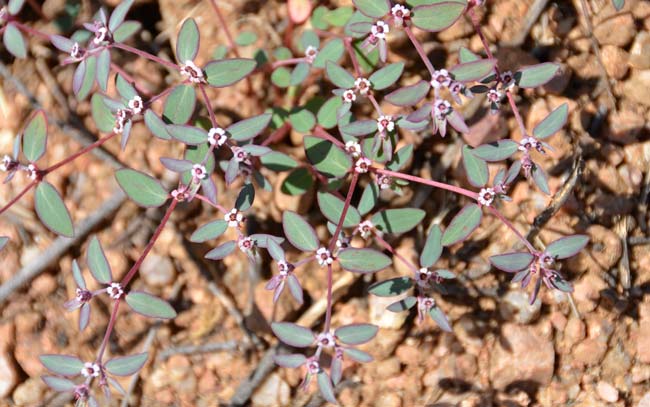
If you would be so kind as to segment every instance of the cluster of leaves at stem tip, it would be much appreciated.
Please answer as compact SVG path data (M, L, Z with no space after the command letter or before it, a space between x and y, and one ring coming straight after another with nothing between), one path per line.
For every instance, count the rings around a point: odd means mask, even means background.
M304 292L294 270L315 261L328 277L328 312L320 332L289 322L275 322L270 326L277 337L290 347L316 349L276 355L275 362L287 368L305 367L304 388L314 376L324 399L336 404L335 387L342 378L344 359L364 363L372 361L372 355L356 347L371 341L379 328L363 322L332 328L331 319L332 272L335 267L353 273L375 273L391 266L393 257L403 262L412 274L374 283L368 290L372 295L397 298L386 310L397 313L415 308L420 322L428 315L445 332L453 329L435 299L444 293L444 281L455 277L453 272L435 267L446 248L464 242L480 224L484 213L494 214L522 240L527 250L491 256L491 264L513 276L524 288L532 282L531 304L542 286L567 292L573 289L558 270L558 261L577 254L589 242L585 235L564 236L539 250L525 240L497 210L511 186L521 175L549 195L547 175L534 158L551 148L544 141L562 128L569 114L567 104L559 105L528 134L522 124L522 140L503 139L476 147L462 146L462 165L473 190L411 175L405 172L414 153L412 144L399 147L400 135L408 132L421 138L468 132L460 107L471 98L481 98L492 113L498 113L505 99L521 89L539 87L552 79L560 66L547 62L504 73L489 52L484 57L461 47L456 66L434 68L415 36L416 30L439 32L482 4L476 0L410 0L400 4L384 0L354 0L354 7L312 9L294 45L268 50L258 49L251 58L229 57L233 49L221 46L214 51L212 60L200 67L195 61L200 47L199 29L193 18L185 19L176 37L175 62L163 59L126 44L140 28L139 22L125 20L133 1L123 1L108 16L104 8L70 36L43 34L62 54L60 64L74 66L72 90L79 101L90 98L94 122L102 136L93 148L118 135L125 149L134 123L141 122L159 141L185 144L183 157L159 157L164 167L178 174L178 183L171 191L150 175L126 167L116 171L115 178L128 197L140 207L166 207L168 216L178 204L198 199L215 209L217 218L197 228L188 239L197 243L218 240L230 227L237 238L222 242L204 255L207 260L220 260L238 250L252 263L260 261L259 253L266 251L277 269L266 286L276 302L284 291L302 305ZM87 328L92 300L105 295L112 301L111 320L96 358L87 362L74 355L42 355L42 364L54 374L42 377L56 391L73 393L79 402L97 406L96 387L108 398L113 390L126 394L114 377L136 374L147 362L147 353L105 358L104 352L122 301L137 313L157 319L172 319L177 313L167 301L128 287L156 237L122 280L116 281L98 238L91 237L83 264L93 278L92 289L87 286L83 269L75 260L71 272L77 287L75 297L63 305L69 310L79 310L79 330ZM46 181L47 175L91 149L87 149L51 166L43 165L48 129L47 113L38 110L29 117L14 144L13 152L4 156L0 169L7 173L5 184L21 173L30 180L25 192L33 187L36 215L49 230L64 237L74 237L73 221L57 188ZM205 89L231 86L252 75L269 74L274 87L290 96L321 77L333 85L303 104L268 108L264 113L227 125L219 124ZM258 189L273 189L265 176L270 172L289 172L281 187L283 193L296 196L308 192L318 181L317 203L332 238L322 243L309 219L288 210L282 214L283 235L247 234L246 219ZM417 208L384 208L383 197L401 193L411 183L420 183L465 196L470 200L446 224L430 224L416 265L396 254L390 242L424 222L426 212ZM154 96L144 93L133 78L110 62L116 52L130 53L161 64L175 80L175 85ZM391 36L402 29L421 57L430 77L403 86L405 62L389 63ZM28 57L24 35L35 33L18 20L23 1L12 0L0 12L5 48L17 58ZM307 162L302 162L270 146L292 130L302 134ZM219 202L215 178L240 189L234 207L228 209ZM487 163L511 162L490 179ZM246 46L256 41L253 33L242 33L235 42ZM389 115L383 112L379 100L395 106L399 114ZM372 106L371 116L361 114L360 104ZM357 203L352 198L356 187L364 189ZM332 352L329 367L324 362L323 351ZM0 250L9 239L1 237Z

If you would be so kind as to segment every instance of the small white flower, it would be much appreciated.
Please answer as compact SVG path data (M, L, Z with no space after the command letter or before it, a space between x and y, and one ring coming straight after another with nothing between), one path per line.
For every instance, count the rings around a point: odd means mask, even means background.
M526 152L532 149L537 149L538 142L535 138L529 137L522 139L519 144L518 149L519 151Z
M128 106L131 110L133 114L138 114L142 112L143 106L143 102L141 97L137 95L136 95L128 102Z
M201 180L206 178L207 174L207 170L206 170L205 166L204 166L200 164L194 164L192 168L191 173L193 178Z
M415 274L415 279L417 284L422 287L429 287L429 281L432 277L432 272L426 268L420 268Z
M358 229L360 234L363 239L366 239L371 236L374 228L374 224L369 220L367 220L362 222L358 225Z
M368 79L361 77L360 77L355 80L355 89L362 95L367 95L371 88L371 83Z
M317 251L315 256L320 266L331 265L333 261L333 259L329 250L324 247L320 247Z
M391 11L391 15L393 16L394 21L397 26L403 26L404 24L404 20L409 18L410 16L410 10L404 6L399 4L397 4L392 7Z
M81 374L86 378L91 377L98 377L100 373L100 368L98 364L90 362L86 362L81 370Z
M311 360L307 365L307 369L309 373L313 375L318 374L320 370L320 366L317 360Z
M180 67L180 71L183 76L187 76L190 81L194 83L201 83L205 82L204 78L204 74L202 70L195 65L192 60L186 60L184 64Z
M95 33L95 37L93 41L96 45L100 44L105 41L108 31L108 29L104 26L100 26Z
M379 174L377 177L376 181L380 189L380 190L384 190L390 188L392 184L392 178L389 176L383 174Z
M428 311L436 305L434 304L436 304L434 299L429 297L422 297L418 298L418 308L423 311Z
M75 42L73 45L71 50L70 53L71 58L75 59L76 60L80 59L83 57L83 53L80 48L80 46L78 42Z
M377 120L377 128L379 132L384 132L382 131L386 130L389 132L393 132L395 125L392 116L386 115L384 116L380 116Z
M486 206L490 206L494 200L496 195L494 189L492 188L482 188L479 193L478 196L478 202L482 205Z
M124 130L125 123L128 119L127 111L124 109L118 109L116 113L116 119L113 131L116 134L121 134Z
M514 76L512 72L510 71L504 71L506 72L502 72L500 77L503 87L507 89L513 88L515 84Z
M356 158L360 157L362 151L360 145L357 141L351 140L347 142L346 141L345 148L346 152L353 156L352 157Z
M216 128L211 128L208 134L208 141L211 145L219 147L225 144L228 138L224 129L218 127Z
M355 172L360 173L366 173L368 172L371 165L372 165L372 161L369 159L365 157L361 157L356 161L355 166Z
M441 119L445 118L452 110L451 105L448 101L440 99L439 99L434 102L434 114L436 118Z
M371 34L375 37L381 39L385 39L390 30L388 24L380 20L375 23L371 28Z
M240 212L235 208L234 207L231 211L224 216L224 220L228 222L228 226L231 227L238 227L241 221L242 223L243 219L243 214Z
M245 162L247 161L249 157L249 153L247 152L242 148L240 147L236 146L231 149L235 158L238 162Z
M502 93L499 91L495 89L490 89L487 94L487 99L492 103L499 103L502 97Z
M548 268L552 267L555 262L555 258L549 254L545 252L539 257L539 264L544 268Z
M315 47L310 45L306 48L305 53L305 57L308 63L313 63L318 54L318 49Z
M289 274L290 270L290 265L285 261L279 261L277 264L280 276L285 277Z
M111 298L116 300L120 298L123 294L124 293L122 288L120 284L118 283L112 282L106 289L106 291Z
M172 197L178 201L183 201L187 199L188 198L188 194L186 190L185 189L177 188L178 189L174 189L171 193Z
M342 98L345 103L351 103L355 101L356 99L356 95L353 89L347 89L349 90L345 90L342 95Z
M317 341L316 343L320 346L328 348L331 348L335 346L335 338L333 334L329 332L325 333L325 332L321 333L317 336Z
M432 76L430 83L433 88L437 89L443 86L450 86L452 79L447 70L445 69L435 70Z
M238 245L240 249L244 252L248 252L252 250L254 246L254 241L249 237L242 237L238 239Z
M12 166L13 160L10 156L6 155L5 154L0 165L0 171L8 171L11 166Z
M28 173L28 177L33 180L35 180L36 179L38 175L38 171L34 164L29 164L26 170Z

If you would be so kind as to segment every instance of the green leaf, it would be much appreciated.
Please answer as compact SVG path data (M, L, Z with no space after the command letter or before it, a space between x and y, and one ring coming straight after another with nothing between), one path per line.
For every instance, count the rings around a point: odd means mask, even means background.
M141 29L142 25L139 21L124 21L113 33L113 38L115 42L120 43L125 41L135 34L135 33Z
M290 78L289 85L296 86L302 84L309 74L311 65L305 62L301 62L296 65L292 71Z
M68 392L72 393L76 387L76 383L70 380L55 376L41 376L41 378L46 384L48 386L52 389L58 392Z
M334 333L335 337L341 342L347 345L360 345L368 342L374 338L378 332L378 328L376 325L368 324L351 324L337 328Z
M342 268L348 271L359 273L367 273L380 271L386 268L392 264L391 258L376 250L372 249L365 249L349 248L340 251L337 258Z
M126 295L125 300L132 310L142 315L153 318L166 319L170 319L177 316L176 312L169 303L153 295L140 291L132 291Z
M84 364L78 357L74 356L64 355L47 354L45 355L40 355L39 359L44 366L49 370L55 373L65 376L75 376L80 375Z
M343 103L342 99L338 96L333 96L326 101L319 109L317 115L317 120L319 125L325 129L329 129L334 128L337 124L337 111Z
M305 108L293 108L289 115L289 119L293 129L300 133L309 133L313 128L316 124L316 118L312 112Z
M338 405L338 403L335 396L333 386L330 378L325 371L321 370L317 375L317 382L320 393L324 400L332 404Z
M154 136L160 139L166 140L170 140L171 136L167 130L167 126L163 120L159 117L151 109L147 109L144 114L144 121L146 126L151 132Z
M573 235L558 239L547 246L545 252L558 259L564 259L573 256L582 250L588 243L590 239L588 235Z
M109 31L114 32L123 22L125 17L133 3L134 0L124 0L117 6L115 8L111 14L109 21L108 26Z
M533 129L533 135L539 139L544 139L554 134L564 126L568 117L568 104L564 103L554 110Z
M23 153L29 162L35 162L45 153L47 141L47 120L45 114L42 110L38 110L30 119L25 128L22 140Z
M374 19L379 19L383 17L390 12L390 2L386 0L352 0L355 7L365 15Z
M186 125L167 125L167 132L175 139L184 143L188 145L198 145L206 142L208 138L208 133L204 130L200 128L192 126Z
M168 194L162 186L159 181L148 175L131 169L119 169L115 174L118 183L130 199L140 206L145 207L158 207L164 204L168 198Z
M368 290L370 293L380 297L388 297L400 295L410 289L413 285L413 279L406 277L398 277L378 282L370 286Z
M271 82L276 86L280 88L286 88L290 86L291 80L291 71L286 67L282 66L277 68L272 72L271 77Z
M351 159L342 149L328 141L314 137L304 136L304 145L307 157L317 170L328 177L340 178L346 175L352 165Z
M433 320L442 330L448 332L452 332L451 326L446 316L439 307L435 306L429 310L429 314Z
M281 192L285 194L293 196L300 195L304 194L312 188L313 184L313 178L311 174L308 169L303 167L304 168L298 168L292 171L283 182L281 188Z
M462 160L469 182L476 187L482 187L486 185L488 181L489 175L487 163L474 155L471 147L465 145L462 149Z
M291 244L295 247L306 252L315 251L319 246L319 242L316 233L309 223L296 213L291 211L285 211L282 218L282 222L285 235Z
M245 31L239 33L235 40L235 43L240 46L247 46L252 44L256 41L258 37L256 33L249 31Z
M612 0L612 3L616 11L620 11L624 6L625 4L625 0Z
M252 183L246 183L242 188L239 193L235 202L234 207L241 211L245 211L249 209L253 204L255 196L255 189Z
M0 251L6 246L10 239L6 236L0 236Z
M528 268L534 259L533 255L527 252L515 252L513 253L509 253L492 256L489 259L492 264L497 268L504 271L509 272L517 272Z
M109 133L112 132L115 123L115 119L113 114L108 106L104 102L104 96L100 94L96 93L91 97L91 102L92 116L95 122L95 124L98 130L105 133Z
M476 148L471 151L472 155L482 160L490 162L495 162L505 160L514 154L518 149L518 144L512 140L508 139L504 139L484 144Z
M356 137L364 136L373 133L377 132L377 121L369 119L370 120L358 120L342 126L340 126L340 130L343 134Z
M230 254L234 251L237 245L236 245L235 241L228 241L209 251L204 257L208 259L215 260L220 260L224 258Z
M538 165L534 163L531 173L534 182L541 191L547 195L550 195L550 190L549 188L547 176L544 170Z
M74 229L70 215L61 197L57 191L52 185L45 181L41 181L36 188L35 195L35 209L38 216L41 221L48 229L57 234L67 237L74 237Z
M392 171L398 171L404 167L408 162L411 158L413 154L413 144L408 144L401 148L394 154L392 159L386 164L386 168Z
M110 69L111 57L110 52L106 47L98 54L97 58L96 75L96 79L97 83L102 91L106 92L107 88L108 81L110 73Z
M17 58L26 58L27 54L27 47L23 36L19 29L14 25L14 24L10 23L6 25L5 30L3 37L3 41L6 48L9 52Z
M420 255L420 266L427 268L432 267L439 259L442 253L443 248L442 243L442 231L439 225L434 225L431 229L425 243L425 245Z
M176 45L176 53L178 61L183 64L187 61L193 61L197 54L199 49L199 29L194 19L189 18L184 21L178 35Z
M145 364L148 358L148 352L132 355L113 358L107 361L104 365L105 369L111 374L117 376L129 376L139 371Z
M427 31L434 32L439 32L451 26L464 12L467 4L461 1L450 1L448 2L438 2L434 4L417 6L412 9L412 15L411 20L414 26Z
M494 67L496 64L496 59L480 59L480 60L459 64L450 69L450 72L456 81L463 82L479 81L494 72Z
M82 63L86 62L85 63L85 67L84 74L81 80L76 96L79 101L84 100L90 93L92 89L95 82L96 75L97 57L93 56L85 59Z
M336 27L341 27L348 23L354 13L353 8L348 6L341 6L343 7L338 7L332 10L328 10L323 19L328 23Z
M344 52L344 46L343 41L339 38L335 38L330 40L329 40L319 52L314 61L312 65L315 68L324 68L327 61L331 61L335 63L341 58Z
M387 65L373 73L369 78L369 80L372 84L373 90L382 90L387 88L394 84L399 79L403 72L404 68L404 62L400 62Z
M225 129L231 138L237 141L247 141L259 135L268 125L272 117L272 113L266 113L245 119L233 124Z
M449 246L464 240L480 225L482 214L481 208L477 204L471 203L473 204L468 204L454 217L448 227L444 232L441 241L444 246Z
M426 96L430 89L430 84L426 81L422 80L415 84L400 88L385 96L385 99L392 104L399 106L411 106L416 104Z
M139 95L134 86L125 78L121 74L117 74L115 78L115 85L117 90L121 97L126 100L130 100Z
M285 154L278 151L273 151L259 157L262 165L274 171L285 171L290 170L297 167L298 163L291 157Z
M355 361L362 363L368 363L373 361L373 357L369 354L363 351L353 348L343 348L343 352L344 352L346 356Z
M165 102L163 112L163 120L168 123L177 124L184 124L189 121L195 109L196 99L196 93L193 86L181 84L175 87L168 96Z
M344 201L332 194L325 192L317 192L317 199L321 213L325 216L326 219L335 224L338 224L344 207ZM358 225L361 221L360 215L356 208L350 205L347 210L343 225L343 227L353 227Z
M25 0L9 0L7 7L7 10L10 15L14 16L18 14L22 8L24 4Z
M560 68L560 64L547 62L526 67L521 69L515 73L514 77L518 86L524 88L532 88L543 85L551 80L558 72Z
M393 303L386 308L389 311L397 313L398 312L402 312L411 309L417 302L416 297L410 296L403 299Z
M459 62L462 64L471 62L476 61L482 59L478 55L472 52L468 49L464 47L461 47L459 51Z
M218 219L201 226L191 235L189 240L196 243L200 243L220 237L228 228L228 222L222 219Z
M254 59L238 58L231 59L226 59L210 62L205 66L204 70L208 84L214 87L225 87L236 83L248 76L256 67L257 63Z
M302 348L311 346L316 339L316 337L313 332L309 329L293 323L287 322L272 322L271 327L274 334L283 342L291 346Z
M329 79L334 85L340 88L346 89L353 88L355 84L355 78L346 70L341 67L335 63L331 61L327 61L326 66L326 72Z
M421 222L425 215L425 211L415 208L397 208L395 209L386 209L378 212L372 216L371 221L377 229L386 233L390 233L397 234L406 232L412 229Z
M376 205L378 201L379 197L379 188L375 182L369 182L364 189L362 196L359 202L358 207L359 212L362 216L370 212Z
M104 284L110 284L113 280L111 269L100 243L96 236L93 236L87 250L87 263L91 273L97 282Z

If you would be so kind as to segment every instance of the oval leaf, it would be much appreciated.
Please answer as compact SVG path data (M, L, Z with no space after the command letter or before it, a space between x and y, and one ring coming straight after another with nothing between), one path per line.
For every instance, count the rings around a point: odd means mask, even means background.
M268 125L272 118L272 113L266 113L261 115L255 116L238 122L227 127L226 130L231 138L238 141L247 141L259 135Z
M554 134L564 126L567 120L568 114L568 104L564 103L554 110L533 129L533 135L539 139L544 139Z
M65 376L73 376L80 375L84 364L80 359L74 356L49 354L45 355L40 355L39 358L42 364L49 370L55 373Z
M560 68L560 64L547 62L545 63L529 66L521 69L515 73L515 79L518 86L524 88L532 88L543 85L551 80L558 72Z
M413 8L411 22L417 27L426 31L435 32L441 31L451 26L463 13L466 7L466 2L454 1L448 2L436 2L435 4L421 5Z
M392 264L391 258L376 250L370 249L363 249L349 248L339 252L337 259L343 269L357 273L365 273L376 272L384 269Z
M323 192L318 192L317 197L318 202L321 212L326 218L326 219L335 224L339 223L344 205L344 201L332 194ZM344 220L343 227L353 227L359 224L361 220L360 214L354 206L349 206Z
M274 334L283 342L294 347L307 347L312 345L316 338L313 332L309 329L293 323L285 322L275 322L271 324L271 328Z
M480 159L490 162L495 162L505 160L514 154L518 149L518 143L508 139L504 139L481 145L471 151L474 156Z
M444 246L449 246L464 240L479 226L482 216L481 208L477 204L468 204L454 217L443 235L441 241Z
M461 82L479 81L489 75L494 71L494 67L496 63L496 59L480 59L480 60L459 64L450 69L450 72L455 80Z
M23 153L29 162L36 162L45 152L47 140L47 122L45 114L42 110L38 110L30 119L25 128L22 139Z
M573 256L582 250L588 243L590 239L588 235L574 235L561 238L548 245L545 251L557 259L564 259Z
M301 366L306 363L307 359L304 355L300 354L291 354L287 355L274 355L273 358L276 364L282 367L291 368L297 368Z
M52 185L42 180L38 185L35 192L35 209L38 216L41 221L47 228L53 232L66 237L74 237L74 230L71 217L61 197L56 189Z
M401 294L405 292L412 287L413 283L413 279L406 277L398 277L391 279L382 281L375 283L369 287L368 291L372 294L381 297L387 297L396 296Z
M190 241L197 243L204 242L208 240L214 239L220 236L227 230L228 224L225 220L220 219L208 223L198 228L190 237Z
M139 371L143 367L146 362L148 357L148 353L141 353L122 357L118 357L111 359L105 363L104 368L111 374L117 376L129 376Z
M514 253L508 253L499 255L491 256L490 261L495 267L501 270L508 272L517 272L528 268L534 259L534 257L532 254L525 252L518 252Z
M394 84L398 80L402 74L404 69L404 62L400 62L396 63L390 64L374 72L369 78L369 82L370 81L374 90L382 90L387 88Z
M5 31L3 37L3 42L7 50L17 58L26 58L27 54L27 48L26 43L22 34L18 28L14 24L10 23L6 25Z
M163 300L157 297L147 293L139 291L131 291L125 298L126 303L136 312L145 316L154 318L165 319L170 319L176 317L177 314L170 304Z
M229 86L241 80L250 74L256 67L257 63L254 59L238 58L226 59L210 62L205 66L204 70L208 84L214 87L224 87Z
M99 241L96 236L93 236L87 250L87 263L91 273L98 282L104 284L110 284L113 280L110 266Z
M161 185L159 181L148 175L131 169L123 169L116 171L115 176L119 185L130 199L140 206L145 207L158 207L164 204L168 198L168 194Z
M196 102L196 95L194 87L187 85L178 85L170 93L165 102L163 112L163 118L167 123L180 124L184 124L189 121L194 111Z
M378 230L388 233L393 233L397 234L406 232L412 229L421 222L425 215L425 211L415 208L399 208L395 209L388 209L377 212L376 214L372 216L371 221Z
M378 19L383 17L390 12L390 2L386 0L353 0L354 5L359 11L365 15L374 19Z
M429 314L433 320L442 330L448 332L452 332L452 329L448 320L446 316L439 307L435 306L429 310Z
M371 324L351 324L339 328L335 330L334 334L338 340L347 345L359 345L367 342L374 338L378 331L378 327Z
M489 175L487 163L474 155L471 147L465 145L462 149L462 160L468 179L473 186L478 187L482 187L487 184Z
M385 99L392 104L399 106L410 106L414 105L427 95L430 89L430 83L423 80L413 85L400 88L392 92L385 96Z
M442 243L442 231L439 225L434 225L431 229L425 243L425 245L420 256L420 266L427 268L431 267L437 262L440 257L443 248Z
M179 32L176 44L176 54L179 62L183 63L194 60L199 50L199 29L194 19L189 18L184 21Z
M319 242L316 234L311 225L295 212L289 211L285 211L283 214L282 222L285 235L292 245L297 248L304 251L315 251L319 246Z
M320 139L315 137L305 136L303 141L307 157L317 170L328 177L340 178L346 175L352 164L351 158L340 148L334 145L329 141Z

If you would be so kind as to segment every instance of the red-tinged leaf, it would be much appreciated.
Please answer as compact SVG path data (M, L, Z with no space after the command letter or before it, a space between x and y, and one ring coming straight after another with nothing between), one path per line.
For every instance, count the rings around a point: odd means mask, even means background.
M168 194L159 181L148 175L131 169L122 169L115 172L115 176L119 185L130 199L140 206L145 207L158 207L164 204L168 198Z
M347 345L359 345L367 342L373 339L376 335L378 331L378 327L371 324L351 324L339 328L335 330L334 334L339 341Z
M375 19L379 19L383 17L389 13L390 9L390 2L386 0L353 0L353 3L358 10L366 16Z
M387 65L380 69L376 71L368 78L372 85L372 90L382 90L387 88L394 84L399 78L402 74L404 69L404 62L399 62Z
M369 354L363 351L353 348L344 348L343 350L344 354L353 360L354 360L361 363L368 363L373 361L373 357Z
M76 260L72 260L72 270L73 278L78 287L82 289L86 289L86 284L80 269Z
M420 256L420 266L423 267L428 268L434 265L439 259L443 249L442 242L442 231L439 225L434 225L431 229L425 243L425 245Z
M467 5L467 1L443 1L430 4L417 6L412 9L412 16L411 20L414 26L427 31L434 32L439 32L451 26L463 13Z
M550 195L550 191L548 183L547 175L543 169L539 165L535 164L531 172L532 178L534 182L541 191L547 195Z
M494 72L494 67L496 63L496 59L481 59L475 61L459 64L450 69L450 72L456 81L463 82L479 81Z
M303 290L297 278L294 274L289 274L286 281L290 292L298 304L303 304L304 301L303 296Z
M335 396L333 386L331 381L329 377L325 371L320 371L317 375L317 381L320 392L323 398L330 403L337 405L338 403Z
M45 153L47 142L47 120L44 111L38 109L30 118L23 132L22 141L23 153L29 162L36 162Z
M397 234L406 232L412 229L420 223L426 214L423 210L416 208L397 208L393 209L387 209L379 211L372 216L371 221L377 229L383 232Z
M469 128L466 123L461 113L457 110L453 110L446 118L447 122L457 131L460 133L469 133Z
M473 186L481 188L487 184L489 177L488 167L486 162L482 159L473 154L473 149L465 144L462 149L462 161L469 181Z
M429 314L436 324L444 331L448 332L452 332L452 329L448 320L446 316L439 307L435 306L429 310Z
M400 295L410 289L413 285L413 279L406 277L397 277L392 279L381 281L373 284L368 288L368 292L377 296L382 297L388 297Z
M377 131L377 120L357 120L339 127L340 130L343 134L356 137L359 137L374 133Z
M317 250L319 246L319 242L316 233L309 223L296 213L291 211L285 211L283 214L282 222L285 235L291 244L298 249L308 252Z
M135 0L124 0L116 7L111 14L109 21L108 26L109 31L113 32L121 25L124 20L126 15L128 12L134 1Z
M391 258L376 250L372 249L365 249L349 248L339 252L338 256L338 260L342 268L348 271L359 273L367 273L376 272L384 269L392 264Z
M208 252L205 256L205 258L213 260L220 260L224 258L233 252L237 246L235 241L228 241L213 249Z
M330 373L333 385L336 386L340 381L342 377L343 363L343 355L339 356L335 356L331 362Z
M198 228L191 236L189 240L196 243L201 243L210 240L215 239L220 236L227 230L228 224L225 220L221 219L216 220L208 223Z
M344 207L344 201L331 193L323 192L317 192L317 199L320 210L327 220L337 225L341 217L342 211ZM357 225L361 222L361 217L357 209L352 206L349 206L343 223L343 227L353 227Z
M518 86L524 88L532 88L543 85L551 80L559 71L561 65L554 63L547 62L526 67L521 69L514 74L515 80Z
M166 319L175 318L177 314L170 304L163 300L157 297L147 293L139 291L130 291L125 298L126 303L136 312L142 315L153 318Z
M472 203L473 204L468 204L454 217L448 227L444 232L441 241L444 246L449 246L465 240L480 224L482 217L482 212L480 207L476 204Z
M26 58L27 54L27 46L24 38L22 34L15 24L10 23L5 26L5 31L3 37L3 42L7 50L17 58Z
M389 311L397 313L398 312L402 312L411 309L417 302L416 297L410 296L403 299L393 303L386 308Z
M64 378L53 376L42 376L42 379L45 383L49 387L58 392L73 392L77 384L70 380Z
M326 66L326 70L327 76L332 83L339 88L348 89L354 87L355 83L355 78L346 70L341 67L335 63L331 61L327 61Z
M512 140L508 139L504 139L481 145L472 150L473 155L483 160L490 162L496 162L505 160L514 154L518 149L518 144Z
M304 136L303 141L306 154L309 160L319 172L328 177L335 178L339 178L346 175L352 165L352 161L349 155L340 148L329 141L314 137L308 136Z
M399 106L411 106L416 104L426 96L430 89L430 84L426 81L422 80L415 84L400 88L385 96L385 99L392 104Z
M304 347L308 347L312 345L316 339L316 337L313 332L309 329L293 323L285 322L275 322L271 324L272 332L283 342L291 346L300 348Z
M88 247L87 254L87 263L91 273L98 282L104 284L110 284L113 280L110 266L99 241L96 236L93 236Z
M563 292L570 293L574 291L573 286L567 281L557 272L553 272L549 280L552 286L557 289Z
M113 358L106 362L104 366L109 373L116 376L129 376L139 371L145 364L148 358L148 354L146 353L142 353L126 356Z
M74 229L70 215L61 197L56 189L52 185L45 181L41 181L36 188L34 199L35 201L35 209L38 216L42 223L51 231L62 236L69 237L74 237Z
M272 114L268 113L263 114L245 119L233 124L226 128L227 134L233 139L237 141L247 141L259 135L269 124L273 116Z
M499 255L491 256L490 261L495 267L506 272L517 272L528 268L534 259L533 255L527 252L517 252L513 253L508 253Z
M81 306L80 310L78 323L79 331L83 331L88 326L90 315L91 307L90 309L90 304L86 303Z
M194 19L188 18L183 24L179 32L176 44L176 53L178 61L183 64L187 61L193 61L198 52L200 40L198 27Z
M533 129L533 135L539 139L544 139L554 134L564 126L568 117L568 104L564 103L554 110Z
M235 58L231 59L224 59L216 61L212 61L207 64L204 69L206 75L206 79L209 84L214 87L224 87L232 85L247 77L255 68L257 66L257 62L253 59L239 58Z
M300 354L290 354L286 355L274 355L273 358L276 364L282 367L289 368L297 368L301 366L306 363L307 359L304 355Z
M61 375L70 377L80 375L85 363L76 356L52 354L38 356L41 362L48 370Z
M590 239L588 235L574 235L561 238L548 245L545 252L558 259L563 259L571 257L575 255L583 249L588 243Z

